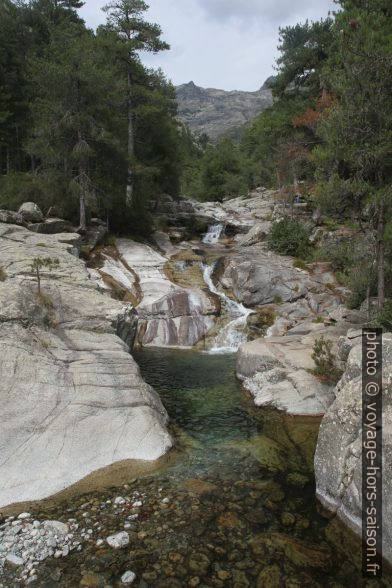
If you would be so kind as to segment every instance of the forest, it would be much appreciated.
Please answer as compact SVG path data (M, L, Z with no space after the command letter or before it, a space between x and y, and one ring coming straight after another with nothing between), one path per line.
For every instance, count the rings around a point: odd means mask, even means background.
M298 245L297 256L307 260L316 255L330 262L342 283L351 290L350 304L355 308L367 300L375 299L381 325L392 327L392 269L391 260L392 242L391 194L392 186L392 6L389 0L336 0L336 12L324 20L283 28L279 32L279 57L272 85L275 103L243 130L237 142L226 136L215 146L204 137L196 138L176 119L175 89L160 70L146 69L139 54L144 51L158 52L170 49L158 25L146 22L147 5L141 0L114 0L105 7L106 23L92 32L76 12L84 3L77 0L0 1L0 207L14 209L26 201L34 201L45 211L50 209L85 228L91 215L105 219L114 233L147 236L151 228L150 201L163 193L205 200L216 200L247 193L258 186L280 189L289 199L299 195L310 201L332 231L343 226L348 230L349 238L322 252ZM288 222L285 236L298 228Z

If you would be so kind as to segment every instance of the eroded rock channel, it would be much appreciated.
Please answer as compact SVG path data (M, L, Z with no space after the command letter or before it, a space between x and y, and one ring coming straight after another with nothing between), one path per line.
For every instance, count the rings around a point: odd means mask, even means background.
M317 494L326 507L336 511L356 531L358 471L356 408L349 403L358 379L358 340L363 314L344 308L345 293L325 264L311 264L304 269L268 250L264 241L272 220L283 214L273 192L260 191L247 198L211 205L169 203L175 224L167 233L156 233L152 243L138 243L125 239L95 249L86 264L78 258L80 239L75 233L35 234L12 217L0 225L0 243L5 280L0 281L2 372L1 388L5 422L0 449L1 467L0 586L112 587L132 584L140 588L223 587L337 587L361 585L359 540L331 512L327 517L316 498L314 457L321 419L326 412L316 455ZM314 342L321 336L329 339L345 373L339 388L312 375ZM179 222L189 214L212 227L199 238L184 237ZM49 272L43 272L41 297L31 267L33 257L54 257L59 263ZM343 414L356 413L334 446L330 443L334 424ZM341 459L338 452L349 446L351 458ZM334 479L323 474L330 463ZM387 573L381 585L392 585ZM336 401L337 390L343 390L343 396Z

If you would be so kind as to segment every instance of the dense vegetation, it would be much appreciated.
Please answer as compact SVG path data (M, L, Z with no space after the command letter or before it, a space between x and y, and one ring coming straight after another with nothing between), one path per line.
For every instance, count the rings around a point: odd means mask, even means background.
M0 207L14 209L25 200L35 200L43 209L80 223L82 230L92 214L108 219L112 231L147 234L150 229L149 202L163 192L178 196L180 192L207 201L242 194L260 185L279 189L289 199L300 192L318 207L331 230L345 225L347 237L317 252L317 259L329 259L342 282L352 290L350 304L355 308L376 295L383 325L389 321L392 293L392 223L391 206L392 166L392 6L389 0L336 0L337 13L322 21L281 28L277 74L272 83L276 103L261 113L237 141L226 137L213 147L206 137L196 138L176 120L175 91L160 71L146 70L139 57L139 51L166 51L159 26L145 21L146 4L141 0L113 0L105 9L108 21L95 32L88 30L76 11L84 3L77 0L0 0ZM275 249L311 260L312 249L305 245L307 235L291 222L273 229L270 242Z
M84 3L77 0L42 0L22 1L0 0L0 207L13 209L26 200L36 201L45 211L50 209L85 227L89 216L98 215L109 220L111 228L117 231L148 232L148 206L150 198L162 192L168 192L176 196L179 191L180 136L176 119L175 91L160 71L146 70L137 55L142 50L157 52L169 48L162 40L159 26L145 22L143 16L148 6L141 0L116 0L106 5L107 22L95 33L87 28L76 12Z
M377 295L384 325L388 304L384 305L385 299L392 296L392 217L391 212L392 156L392 5L389 0L336 0L337 9L333 17L314 23L305 23L280 30L280 55L277 65L277 75L273 84L275 104L262 112L249 128L245 129L239 144L225 140L200 154L190 188L196 197L220 199L261 185L280 189L289 199L300 192L320 209L331 229L344 225L350 229L346 238L327 250L317 252L317 257L331 260L341 279L353 292L349 303L355 307ZM272 238L276 248L287 252L297 237L297 231L284 226L276 228Z

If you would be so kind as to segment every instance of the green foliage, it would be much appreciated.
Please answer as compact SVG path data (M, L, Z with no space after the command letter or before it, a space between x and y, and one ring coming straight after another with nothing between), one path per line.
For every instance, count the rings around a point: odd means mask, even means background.
M276 102L272 107L266 109L255 119L250 127L244 133L241 143L241 150L244 160L244 174L250 188L260 186L275 187L287 182L292 183L295 177L299 179L305 179L308 173L309 162L304 153L303 146L305 140L303 134L296 131L293 125L293 118L304 113L310 104L308 98L300 95L285 98Z
M310 247L309 240L310 232L298 221L285 217L284 219L273 223L268 238L268 242L271 249L282 255L287 255L305 257L309 253Z
M230 138L224 138L216 146L208 145L204 152L199 159L198 169L194 171L194 175L192 183L190 184L193 189L190 194L200 200L221 201L226 197L232 197L247 193L247 185L243 175L243 164L241 154L239 149Z
M382 328L386 332L392 332L392 299L387 299L384 304L383 308L379 311L376 318L372 323L372 327L377 328Z
M7 274L3 267L0 267L0 282L4 282L7 278Z
M145 22L142 17L146 4L137 0L123 0L111 3L107 10L108 22L95 33L88 29L75 11L84 3L77 0L33 0L27 3L4 0L0 4L0 207L15 209L24 201L34 201L44 210L54 206L57 214L76 223L82 210L82 200L88 215L108 217L112 231L148 235L150 230L149 200L160 192L178 195L181 162L180 151L180 136L176 119L175 91L160 71L147 70L138 59L140 49L155 51L168 48L161 40L159 26ZM132 117L134 125L134 151L130 159L128 152L128 120L129 100L127 72L132 76ZM125 205L125 191L131 164L134 187L134 206L128 210ZM127 23L120 20L123 9L131 9L135 18ZM129 38L122 35L123 27L128 27Z
M320 324L324 323L325 318L319 315L315 317L312 321L312 323L316 324Z
M329 340L327 340L322 336L316 340L313 349L312 358L315 364L315 368L311 371L317 377L334 382L336 382L340 379L342 372L337 365L336 357L332 352L333 343Z
M301 259L295 259L293 265L294 267L303 270L307 270L307 265L306 261L305 261Z
M330 17L326 19L310 23L307 21L303 24L298 24L280 29L280 43L279 50L281 54L277 61L278 69L278 75L273 85L274 93L281 96L288 91L292 92L305 91L314 95L318 95L320 88L320 81L322 68L329 55L333 39L333 21Z
M56 269L59 265L59 260L56 258L44 257L46 258L40 257L35 257L31 264L31 271L36 275L38 287L38 294L40 295L42 294L41 289L41 270L45 268L49 271Z
M266 334L268 328L272 326L276 319L276 314L275 310L271 307L265 307L257 308L256 312L249 315L247 322L248 327L251 332L255 333L255 336L259 337Z

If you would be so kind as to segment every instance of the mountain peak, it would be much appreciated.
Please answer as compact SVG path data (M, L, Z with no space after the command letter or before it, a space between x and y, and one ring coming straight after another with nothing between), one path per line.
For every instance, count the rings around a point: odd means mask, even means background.
M272 93L268 85L270 77L259 90L254 92L228 91L210 88L206 89L198 86L192 81L181 85L176 88L179 111L179 118L197 135L207 134L213 142L217 141L220 137L242 127L253 119L265 108L271 106L273 102Z

